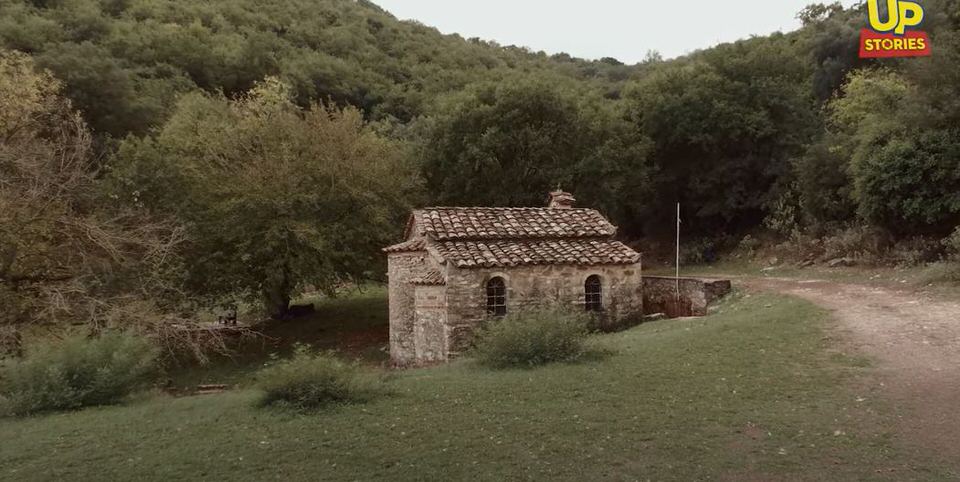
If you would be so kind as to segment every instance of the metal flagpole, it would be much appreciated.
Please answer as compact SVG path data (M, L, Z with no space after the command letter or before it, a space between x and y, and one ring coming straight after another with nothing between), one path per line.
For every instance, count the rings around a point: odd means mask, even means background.
M680 212L681 206L679 202L677 205L677 220L676 243L676 289L677 301L681 300L680 299L680 233L681 217L680 219L681 211Z

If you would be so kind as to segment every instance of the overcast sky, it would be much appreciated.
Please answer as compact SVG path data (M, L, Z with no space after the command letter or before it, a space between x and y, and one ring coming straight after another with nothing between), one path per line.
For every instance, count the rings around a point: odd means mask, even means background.
M628 63L641 62L649 49L659 51L666 59L723 42L780 31L789 31L800 27L795 14L814 0L602 0L581 1L537 0L372 0L401 19L414 19L447 33L458 33L466 38L475 37L496 41L503 45L518 45L552 53L565 52L578 57L593 59L610 56ZM855 4L858 0L842 0L845 7Z

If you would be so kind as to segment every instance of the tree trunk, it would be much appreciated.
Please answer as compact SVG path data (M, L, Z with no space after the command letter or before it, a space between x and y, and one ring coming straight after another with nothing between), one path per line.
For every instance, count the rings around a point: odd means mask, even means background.
M278 279L268 287L264 294L265 302L265 307L270 317L275 320L282 320L288 317L290 305L290 288L288 278L285 274L279 274Z

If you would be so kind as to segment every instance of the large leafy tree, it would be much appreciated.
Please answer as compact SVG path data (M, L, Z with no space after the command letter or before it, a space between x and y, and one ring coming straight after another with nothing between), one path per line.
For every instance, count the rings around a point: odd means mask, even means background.
M949 234L954 227L960 224L960 133L956 130L932 130L924 132L913 132L908 136L898 136L865 160L858 168L856 179L860 213L867 221L886 227L895 233L904 234L930 232L941 235Z
M318 104L304 110L293 103L287 86L272 77L235 101L219 95L190 95L181 100L168 123L155 135L142 140L128 139L118 152L114 175L134 201L183 220L187 226L188 285L195 294L216 298L239 296L262 301L273 317L284 317L292 297L309 286L332 293L341 282L375 276L382 262L379 250L394 236L408 196L417 185L404 145L378 137L367 127L357 109L339 109Z
M0 51L0 162L0 307L0 347L10 341L16 347L22 326L36 323L56 328L84 323L98 330L106 326L143 329L155 334L162 332L164 297L176 288L176 276L167 276L177 267L174 250L180 238L177 225L153 221L134 206L119 205L104 195L91 145L91 135L81 117L61 94L62 85L47 72L38 70L27 55Z
M604 208L619 220L628 222L648 192L648 174L645 163L649 143L636 126L626 122L619 108L596 97L569 89L563 83L535 77L518 79L507 83L483 83L473 86L467 93L449 98L440 113L422 122L421 166L433 202L456 205L541 206L548 192L559 185L575 193L583 204Z
M885 145L901 128L897 112L906 97L912 95L910 86L897 73L887 70L861 70L850 73L841 94L826 105L822 133L794 163L797 182L808 224L816 228L825 228L855 221L859 200L855 180L864 169L870 157Z
M427 187L438 203L453 204L519 206L540 204L548 190L563 182L570 182L573 169L583 152L581 148L580 112L572 98L544 82L523 81L519 83L478 85L466 95L452 99L445 112L431 119L422 154Z

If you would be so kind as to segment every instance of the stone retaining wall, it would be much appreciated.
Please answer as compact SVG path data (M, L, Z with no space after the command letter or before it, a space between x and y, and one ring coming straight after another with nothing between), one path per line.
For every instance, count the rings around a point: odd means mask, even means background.
M644 310L646 314L662 313L671 318L691 316L706 316L709 304L729 293L731 289L731 282L727 280L718 280L683 278L679 278L679 299L678 295L678 278L667 277L643 276L643 296Z

